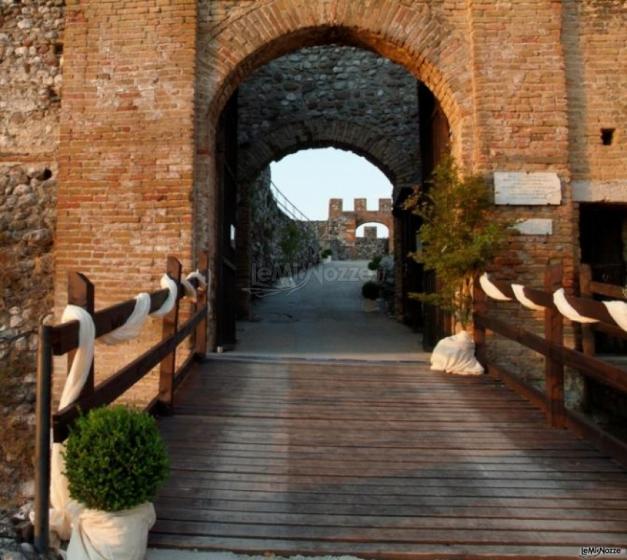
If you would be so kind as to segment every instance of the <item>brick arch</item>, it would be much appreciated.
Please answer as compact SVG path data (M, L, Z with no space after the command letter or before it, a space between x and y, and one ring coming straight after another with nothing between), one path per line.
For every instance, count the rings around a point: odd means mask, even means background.
M472 152L472 131L473 97L471 73L472 67L471 48L466 27L458 22L455 14L438 12L436 8L419 2L409 6L400 4L397 0L382 0L368 10L351 0L333 0L323 3L296 3L283 0L271 0L245 13L225 26L214 30L201 30L198 57L204 68L199 89L199 105L207 109L199 114L198 132L200 145L211 143L210 135L225 104L237 87L258 67L273 59L303 47L321 44L338 43L370 49L401 65L430 88L441 104L451 127L453 152L469 164Z
M243 183L249 183L255 179L263 169L273 161L304 149L314 148L331 147L347 150L363 157L383 172L393 186L408 186L414 182L414 164L402 146L389 142L389 139L381 137L376 130L352 122L336 120L319 120L290 123L273 131L240 150L238 175Z

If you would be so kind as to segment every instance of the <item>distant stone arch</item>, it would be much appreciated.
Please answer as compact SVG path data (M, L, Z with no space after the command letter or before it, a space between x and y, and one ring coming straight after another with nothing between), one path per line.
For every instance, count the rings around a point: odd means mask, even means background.
M380 222L365 222L358 225L356 229L356 238L364 237L368 237L372 236L374 230L374 237L379 238L378 232L378 228L384 228L385 234L380 237L389 239L389 230L388 226ZM360 236L359 229L363 228Z
M354 210L343 210L343 199L335 198L329 200L329 210L327 222L321 222L319 227L322 246L331 248L337 257L346 259L359 258L363 257L358 248L356 232L360 225L373 222L381 224L388 228L389 235L388 240L394 240L394 218L392 214L392 200L384 198L379 199L377 209L367 210L367 198L354 198ZM390 243L383 252L387 252L392 249Z

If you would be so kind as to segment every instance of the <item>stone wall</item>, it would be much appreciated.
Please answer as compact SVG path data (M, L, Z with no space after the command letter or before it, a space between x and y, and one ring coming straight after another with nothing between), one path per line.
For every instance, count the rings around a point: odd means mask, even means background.
M330 45L304 48L274 60L255 71L238 89L238 136L240 148L239 177L245 183L272 161L303 148L333 146L351 150L369 159L383 171L394 185L410 185L419 181L417 80L401 66L372 52L354 47Z
M34 398L36 334L39 321L53 310L53 241L56 221L57 163L62 76L64 18L64 0L43 0L24 2L6 0L0 3L0 336L0 417L4 418L0 438L0 508L12 506L32 497L32 449L34 422Z
M308 223L293 220L278 207L270 186L270 170L268 166L254 182L250 190L251 223L249 240L251 252L250 283L253 294L262 295L282 277L287 277L309 267L318 261L320 250L317 231Z
M33 154L49 154L55 151L58 143L58 129L62 79L61 67L62 63L64 19L64 0L40 0L28 2L5 0L0 5L0 161L6 159L32 159Z
M376 228L371 228L375 231L372 234L361 237L356 237L355 242L355 247L354 258L358 260L371 260L377 256L383 256L389 254L389 250L390 240L387 238L376 238Z

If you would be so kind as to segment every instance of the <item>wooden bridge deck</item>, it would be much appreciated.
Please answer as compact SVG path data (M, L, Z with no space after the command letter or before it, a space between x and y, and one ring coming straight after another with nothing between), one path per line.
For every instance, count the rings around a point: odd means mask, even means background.
M577 558L583 545L627 547L627 471L568 432L548 429L540 413L495 380L484 377L462 377L430 372L426 365L388 364L261 363L215 360L197 367L179 389L174 415L159 421L171 453L172 476L156 502L158 521L149 538L152 546L209 549L282 554L352 554L364 557L406 558L535 557Z

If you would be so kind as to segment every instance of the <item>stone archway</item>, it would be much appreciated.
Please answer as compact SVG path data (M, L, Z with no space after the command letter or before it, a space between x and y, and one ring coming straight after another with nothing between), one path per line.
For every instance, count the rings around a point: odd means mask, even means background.
M261 3L253 9L241 11L228 27L212 28L201 25L199 39L199 73L197 77L197 107L207 107L207 113L197 113L196 196L216 197L203 189L207 177L212 181L211 158L216 123L228 99L252 72L267 63L295 50L316 45L335 44L362 47L403 66L415 78L421 80L438 98L453 130L452 145L460 158L470 162L472 131L473 98L469 80L463 80L471 67L469 44L461 28L456 28L450 14L424 6L409 8L385 1L378 3L377 9L392 9L396 15L388 20L374 17L363 10L353 10L354 3L337 0L329 10L280 2ZM265 139L252 146L248 154L242 153L243 165L249 159L266 159L291 151L277 146ZM212 233L219 225L219 211L206 220L207 214L197 214L196 234L201 243L206 238L211 246ZM395 184L401 181L406 186L417 183L403 168L405 162L396 162ZM403 36L405 24L410 27L428 32L417 41L408 42ZM432 35L455 38L444 51ZM364 151L354 139L349 145L356 152L373 154L373 144ZM326 142L323 137L322 145L347 145L338 137ZM300 145L316 145L316 132ZM400 26L396 18L402 15L404 24ZM463 72L460 65L467 61ZM299 148L297 141L292 150ZM386 170L389 177L391 165ZM201 201L197 208L205 206ZM446 75L439 67L446 69ZM265 158L260 157L265 150Z
M304 47L331 43L356 46L373 51L403 66L415 77L431 89L440 102L451 126L453 152L470 165L473 149L473 95L470 74L472 67L471 46L466 28L457 19L461 14L424 5L404 6L392 0L381 0L371 12L348 0L335 0L319 5L304 5L277 0L234 11L232 20L225 14L228 25L214 27L208 6L201 10L197 59L202 62L197 78L196 150L196 193L199 198L214 196L204 187L212 181L211 156L213 152L214 132L221 111L232 94L254 70L274 59ZM197 214L197 235L202 242L211 238L210 232L215 230L218 217L214 213L207 222L205 213ZM197 207L207 206L200 200ZM446 49L442 41L446 37Z
M383 172L393 185L410 185L415 182L414 165L401 146L390 142L388 138L382 137L377 130L350 122L318 120L311 122L303 122L293 123L265 135L263 139L240 151L239 178L244 184L251 181L268 165L274 161L304 149L315 148L333 147L353 152L363 157Z
M153 8L146 5L119 5L88 0L68 4L65 17L63 95L58 149L59 179L55 249L55 299L57 310L63 306L67 270L79 269L108 289L97 291L98 306L132 295L137 287L156 281L163 269L163 254L179 254L187 268L193 266L195 247L208 246L215 253L218 212L216 200L215 133L220 113L237 87L260 65L305 46L335 43L367 48L403 66L438 98L450 125L453 152L466 168L483 171L551 171L560 175L563 197L560 207L515 208L511 217L552 219L555 235L548 239L537 236L524 241L524 258L515 261L516 273L532 280L546 257L564 253L571 286L576 259L572 196L570 187L568 110L578 116L579 104L569 104L564 52L570 53L569 65L578 64L572 45L581 39L561 4L545 0L522 6L514 3L378 0L321 0L307 3L294 0L231 1L183 0ZM611 102L590 91L589 115ZM586 30L593 24L582 20Z

